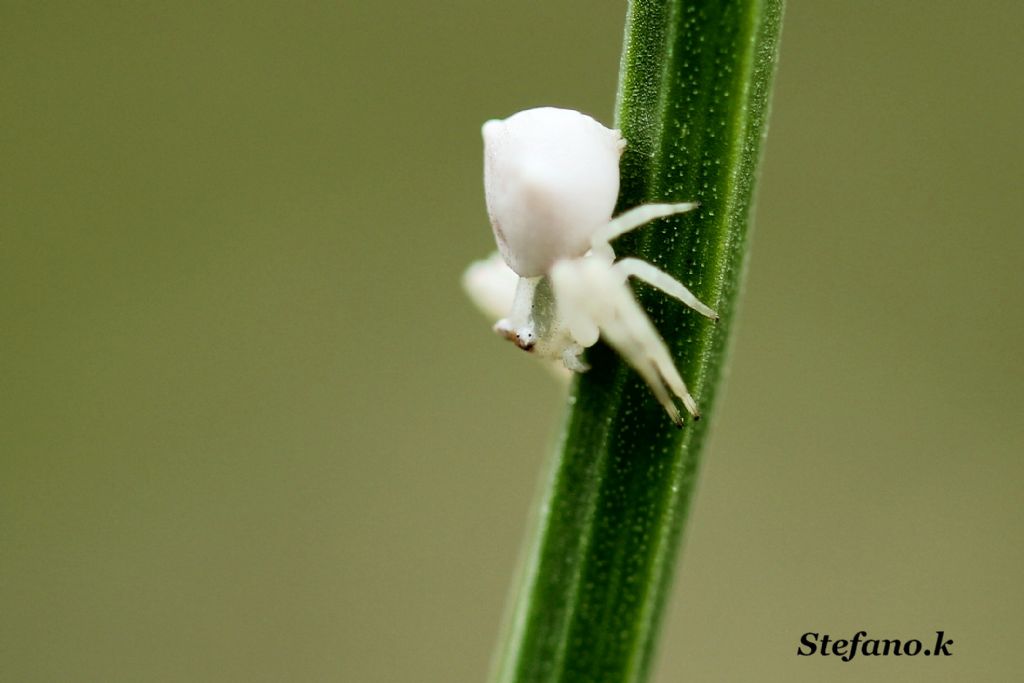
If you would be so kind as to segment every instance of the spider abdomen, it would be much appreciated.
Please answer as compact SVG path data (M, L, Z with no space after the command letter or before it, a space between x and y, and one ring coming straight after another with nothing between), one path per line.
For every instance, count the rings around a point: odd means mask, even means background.
M558 259L580 257L590 248L592 235L609 221L616 202L619 186L619 159L625 144L619 131L608 129L590 117L573 110L546 107L521 112L503 120L488 121L483 128L485 155L485 191L488 211L499 250L508 266L523 278L545 274Z

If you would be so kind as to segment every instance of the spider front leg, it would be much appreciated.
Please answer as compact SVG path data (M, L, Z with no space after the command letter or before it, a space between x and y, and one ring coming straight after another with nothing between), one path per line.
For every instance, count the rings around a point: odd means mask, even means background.
M692 211L700 206L696 201L672 204L646 204L635 207L612 219L600 229L594 232L591 238L592 249L597 253L611 254L610 241L655 219Z
M696 404L674 364L667 347L654 326L635 299L626 281L626 276L603 257L593 256L558 261L552 269L551 278L558 307L558 317L566 325L573 340L582 347L594 345L600 334L644 379L675 424L682 426L682 418L672 396L678 397L690 414L697 418L699 414Z
M717 322L719 318L716 312L699 300L692 292L676 279L647 262L636 258L624 258L614 264L613 269L624 279L634 276L680 301L697 312Z

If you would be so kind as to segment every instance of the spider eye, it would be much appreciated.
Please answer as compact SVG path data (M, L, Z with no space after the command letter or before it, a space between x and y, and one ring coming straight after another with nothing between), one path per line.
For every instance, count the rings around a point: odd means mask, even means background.
M516 334L516 339L515 339L517 346L526 351L531 351L535 345L537 340L535 334L531 332L520 332Z

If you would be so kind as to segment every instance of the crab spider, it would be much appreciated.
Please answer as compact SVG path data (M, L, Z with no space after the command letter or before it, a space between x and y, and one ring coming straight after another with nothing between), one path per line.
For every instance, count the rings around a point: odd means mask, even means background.
M640 205L612 219L619 188L619 159L626 144L621 134L574 110L538 107L483 124L486 204L499 252L470 266L462 282L477 306L497 320L493 330L528 352L560 363L570 371L583 372L589 369L580 355L602 337L639 373L676 425L683 424L675 397L696 420L700 411L674 364L670 352L627 284L630 276L644 281L716 322L717 314L674 278L637 257L617 260L610 241L655 219L695 210L696 202Z

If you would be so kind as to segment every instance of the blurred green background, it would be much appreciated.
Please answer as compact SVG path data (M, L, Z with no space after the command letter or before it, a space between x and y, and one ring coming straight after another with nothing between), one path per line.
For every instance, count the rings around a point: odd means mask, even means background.
M496 337L458 289L461 269L493 248L483 203L479 127L483 120L544 103L577 108L611 122L625 5L574 1L517 3L1 3L0 9L0 681L482 681L543 458L556 436L564 400L544 371ZM655 681L1004 681L1019 677L1024 619L1022 360L1024 96L1019 2L792 2L788 9L749 273L728 385L719 409L658 658ZM799 634L814 630L845 638L862 628L879 637L925 637L942 628L955 642L950 660L796 658Z

